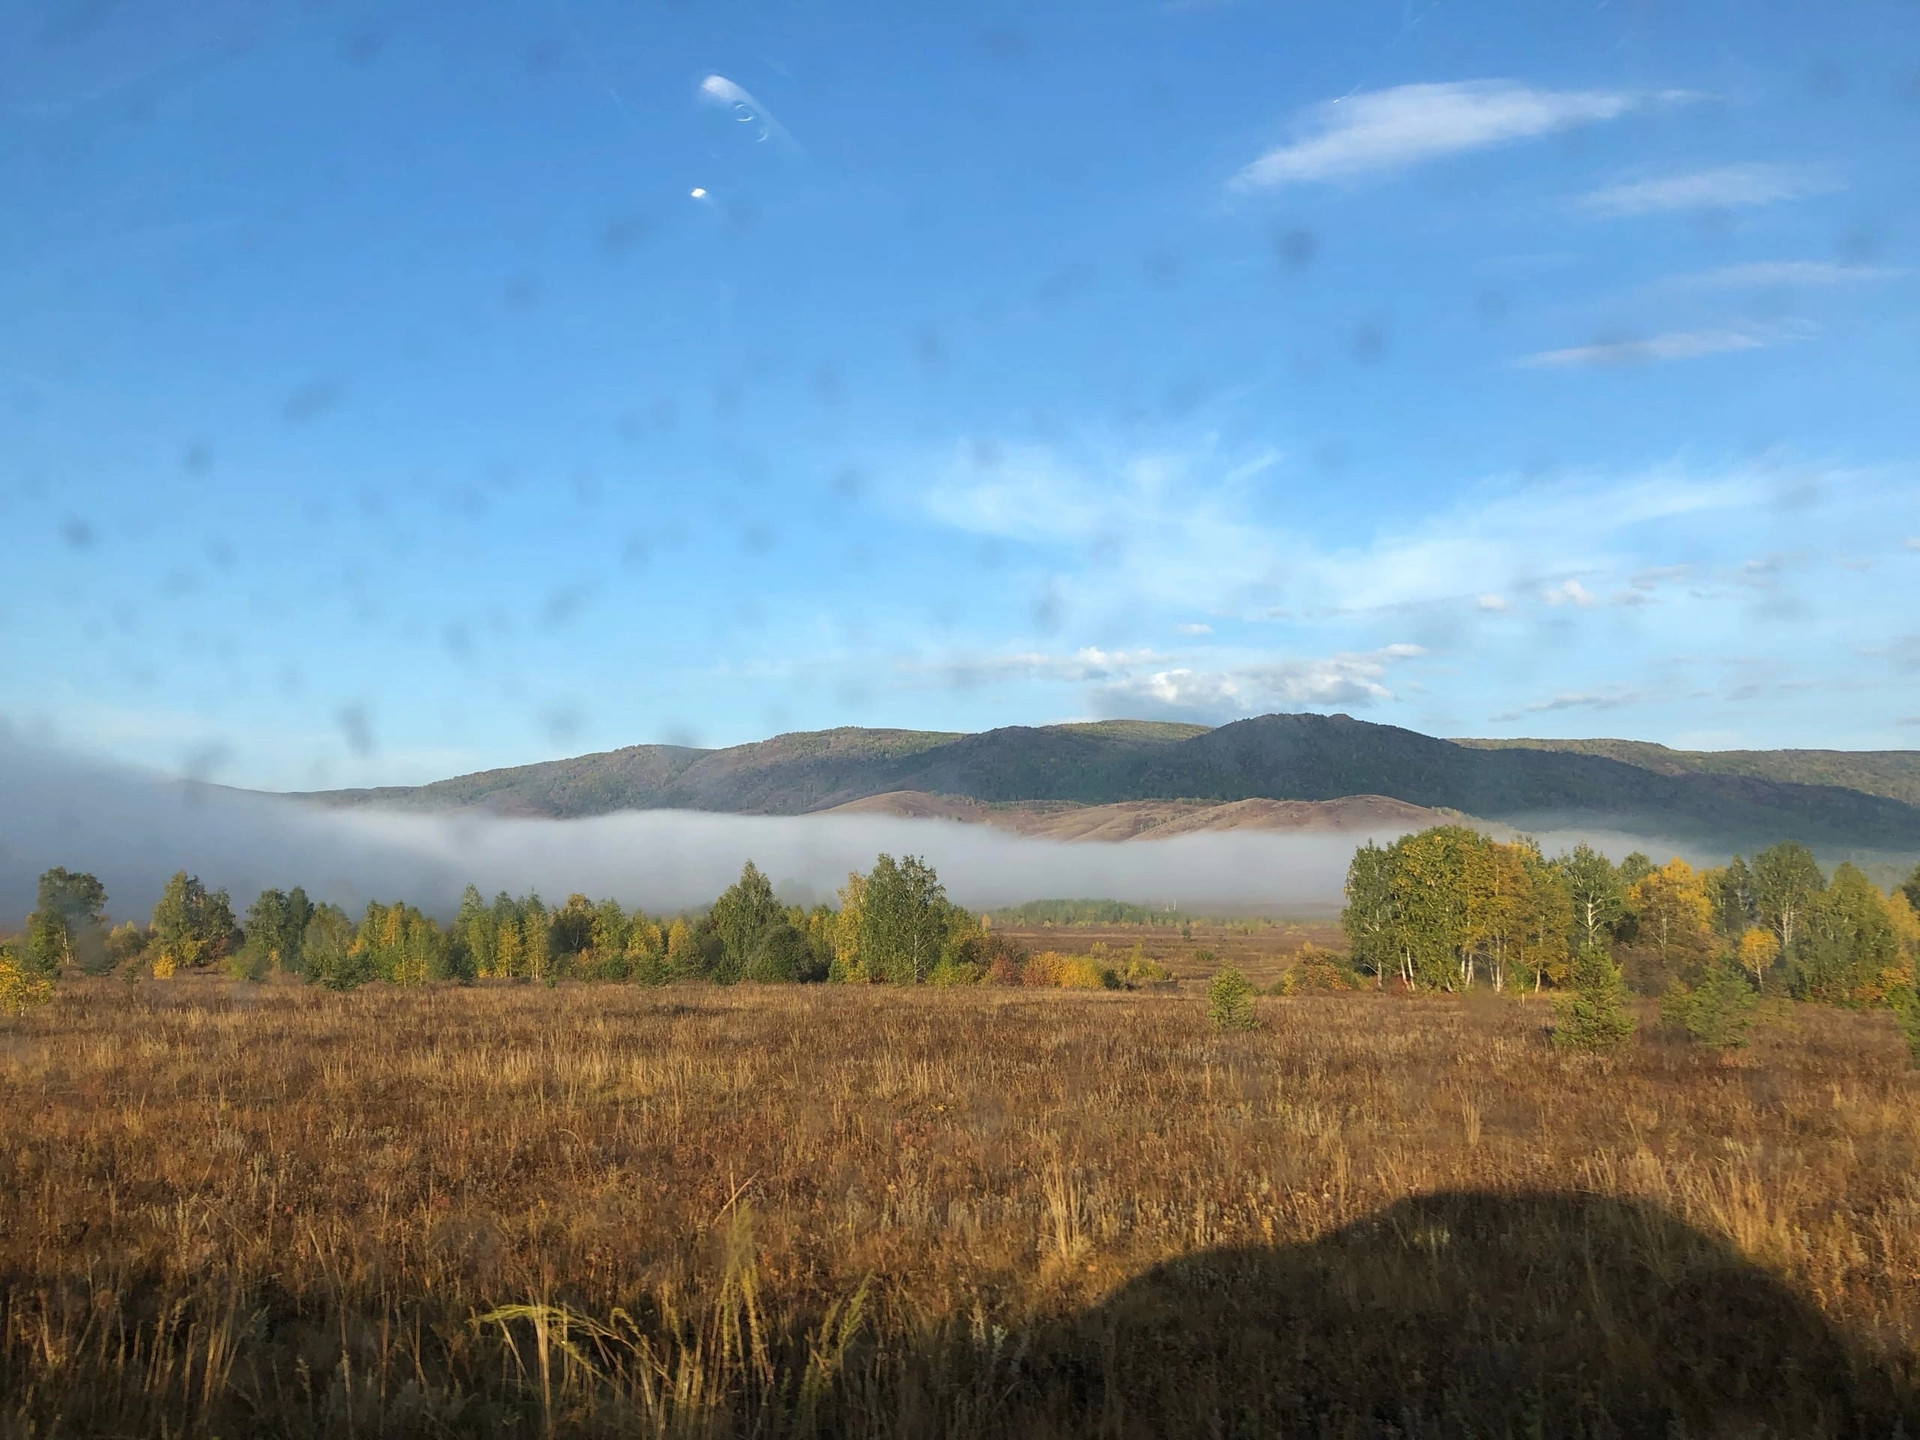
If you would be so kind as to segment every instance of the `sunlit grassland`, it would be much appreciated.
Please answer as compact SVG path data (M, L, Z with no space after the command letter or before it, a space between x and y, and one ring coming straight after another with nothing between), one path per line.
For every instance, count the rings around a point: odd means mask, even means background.
M1424 1192L1587 1193L1644 1203L1771 1276L1843 1339L1844 1365L1886 1410L1920 1372L1920 1087L1886 1016L1780 1005L1746 1052L1725 1056L1655 1041L1608 1059L1555 1052L1539 1001L1348 996L1260 1000L1262 1032L1213 1035L1194 996L845 987L372 987L353 993L200 981L78 983L0 1032L1 1433L25 1434L528 1433L1149 1433L1172 1413L1126 1388L1157 1384L1228 1434L1268 1428L1156 1348L1130 1355L1114 1337L1115 1294L1170 1257L1307 1247ZM1565 1360L1572 1429L1608 1434L1602 1376L1650 1363L1635 1321L1594 1268L1681 1282L1689 1261L1665 1239L1630 1259L1580 1236L1510 1236L1518 1249L1586 1248L1575 1290L1600 1297ZM1310 1375L1293 1407L1327 1433L1376 1433ZM1439 1417L1426 1433L1499 1433L1509 1397L1488 1393L1483 1413ZM1398 1271L1328 1284L1407 1286L1409 1315L1439 1293ZM1811 1389L1805 1412L1834 1434L1848 1428ZM1416 1243L1386 1226L1381 1251Z

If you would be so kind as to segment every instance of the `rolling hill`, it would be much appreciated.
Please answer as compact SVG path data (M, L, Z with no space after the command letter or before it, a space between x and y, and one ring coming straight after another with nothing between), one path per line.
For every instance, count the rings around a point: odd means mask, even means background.
M463 776L422 786L311 793L303 798L333 806L370 804L416 810L482 809L502 814L565 817L659 808L790 815L827 810L895 792L917 792L987 804L1113 805L1140 802L1330 801L1369 795L1513 824L1604 827L1743 848L1789 837L1827 848L1920 851L1920 806L1903 789L1920 767L1907 752L1730 752L1731 758L1626 742L1457 742L1340 715L1272 714L1213 728L1131 721L1000 729L976 734L847 728L790 734L719 750L649 745Z

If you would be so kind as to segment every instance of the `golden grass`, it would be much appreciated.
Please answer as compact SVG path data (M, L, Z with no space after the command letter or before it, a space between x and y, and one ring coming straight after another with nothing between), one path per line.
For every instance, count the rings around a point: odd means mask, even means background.
M996 922L994 931L1019 941L1035 953L1049 951L1072 955L1099 954L1109 965L1123 962L1135 945L1183 981L1206 981L1222 963L1237 967L1257 986L1266 989L1282 978L1305 944L1344 950L1348 944L1337 920L1249 920L1242 922L1203 921L1190 924L1185 939L1176 927L1120 924L1083 924L1052 926L1021 926Z
M1920 1368L1920 1086L1885 1016L1785 1007L1733 1058L1652 1042L1607 1059L1559 1054L1542 1039L1549 1011L1536 1001L1314 997L1258 1001L1263 1032L1214 1036L1196 996L864 988L372 987L356 993L178 980L81 982L0 1031L0 1434L859 1434L1276 1433L1632 1433L1654 1411L1718 1433L1864 1433L1911 1408ZM1704 1411L1701 1396L1750 1383L1746 1363L1772 1367L1776 1409ZM1650 1329L1703 1303L1706 1317L1654 1348ZM1364 1347L1418 1318L1425 1329L1369 1359ZM1410 1364L1410 1348L1445 1330L1454 1348ZM1547 1356L1525 1405L1502 1389ZM1748 1341L1704 1339L1724 1309ZM1630 1202L1597 1211L1568 1193Z

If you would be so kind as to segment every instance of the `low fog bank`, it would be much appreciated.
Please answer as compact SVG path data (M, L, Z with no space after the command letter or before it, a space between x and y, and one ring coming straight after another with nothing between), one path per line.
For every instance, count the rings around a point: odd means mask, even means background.
M313 896L356 909L370 899L403 899L445 916L468 882L485 892L536 890L552 902L576 890L663 912L707 903L735 878L744 860L753 859L792 900L829 900L850 870L866 870L877 852L924 854L960 904L983 909L1043 897L1091 897L1268 912L1337 906L1350 854L1367 838L1386 840L1401 832L1277 833L1234 831L1117 844L1039 840L957 822L880 816L752 817L681 811L639 812L563 821L312 808L293 801L174 782L0 739L0 923L11 927L32 905L37 874L54 865L95 872L108 887L110 912L121 918L145 918L170 873L181 868L231 892L240 910L263 888L303 884ZM1547 830L1539 835L1549 854L1586 839L1618 857L1635 848L1707 861L1718 857L1629 835Z

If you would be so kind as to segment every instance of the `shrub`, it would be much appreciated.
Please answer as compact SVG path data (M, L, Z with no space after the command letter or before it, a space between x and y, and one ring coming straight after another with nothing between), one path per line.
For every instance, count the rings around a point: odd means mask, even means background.
M16 949L11 946L0 947L0 1015L12 1016L34 1006L46 1003L52 999L53 985L51 980L29 969Z
M1225 965L1215 974L1208 986L1208 1019L1214 1029L1223 1031L1250 1030L1258 1027L1252 1004L1253 986L1236 967Z
M1017 986L1022 984L1025 962L1010 953L1003 952L994 955L988 964L985 979L986 983L1001 986Z
M976 962L943 957L928 971L924 983L931 986L970 986L982 983L986 975L986 967Z
M1583 947L1573 960L1570 990L1556 997L1556 1022L1552 1034L1553 1044L1562 1048L1602 1051L1617 1048L1632 1036L1635 1021L1625 1008L1626 986L1619 969L1605 948L1597 944Z
M1023 968L1020 983L1028 987L1043 988L1058 987L1061 970L1068 958L1054 951L1045 951L1031 957Z
M231 951L222 959L221 964L233 979L257 983L264 981L270 968L270 958L260 951L243 946Z
M112 966L118 967L135 960L147 948L149 937L145 928L129 920L113 928L106 938L105 949L107 959Z
M1118 979L1123 986L1130 989L1171 982L1174 977L1168 968L1145 955L1141 947L1136 945L1129 956L1125 966L1119 973Z
M1094 990L1118 988L1118 976L1109 968L1102 965L1091 956L1066 957L1058 969L1055 984L1061 988Z
M654 947L628 951L631 980L636 984L648 986L663 986L673 978L671 965L660 951Z
M1725 964L1713 965L1698 986L1691 989L1677 982L1669 988L1662 1005L1662 1020L1685 1031L1692 1042L1720 1049L1740 1048L1748 1044L1748 1031L1753 1023L1758 997L1744 975Z
M1307 993L1335 993L1352 991L1360 988L1358 978L1345 962L1345 956L1319 948L1308 941L1301 949L1294 964L1274 987L1274 993L1284 995Z

